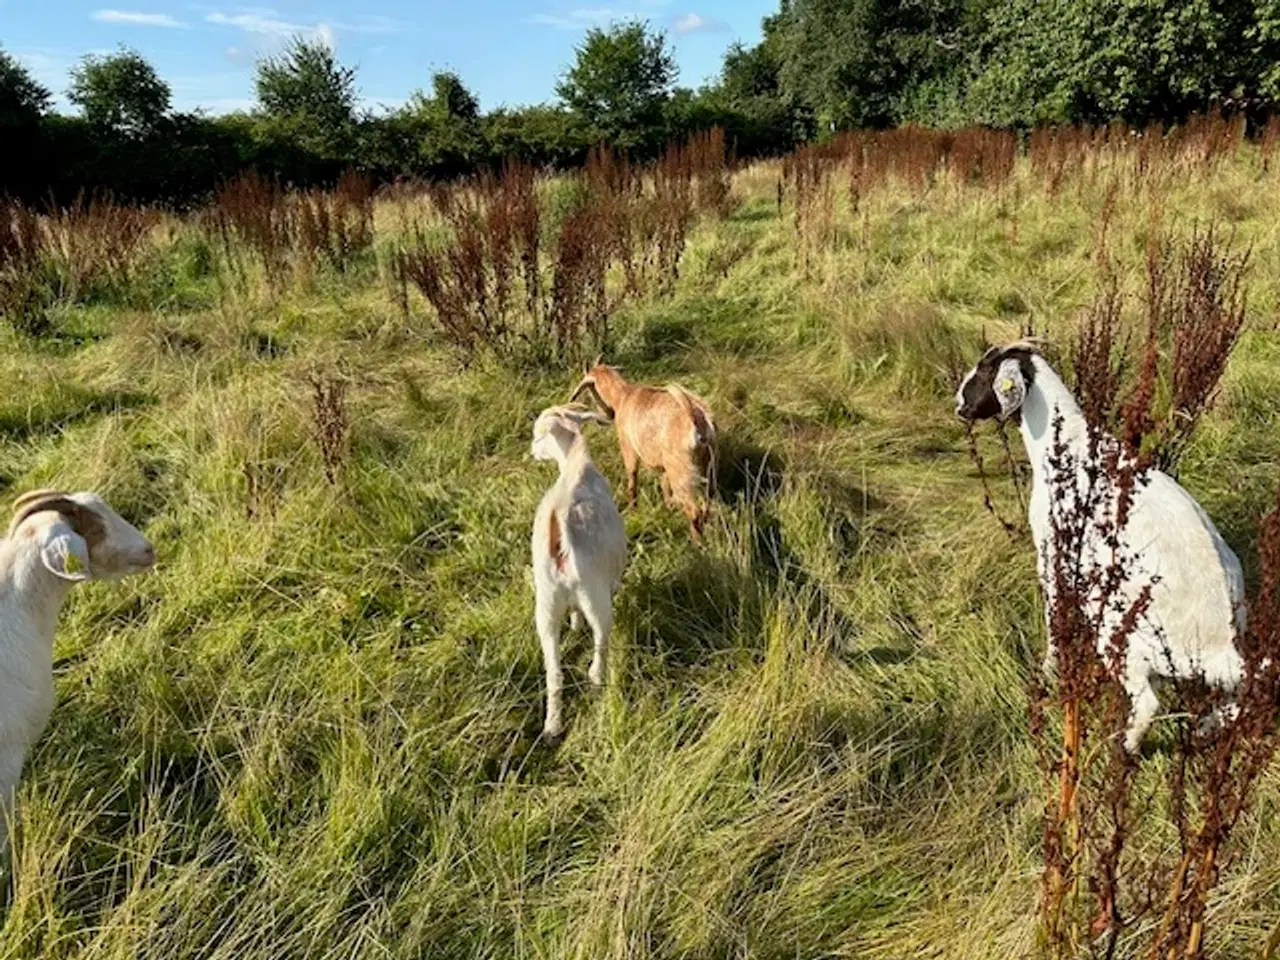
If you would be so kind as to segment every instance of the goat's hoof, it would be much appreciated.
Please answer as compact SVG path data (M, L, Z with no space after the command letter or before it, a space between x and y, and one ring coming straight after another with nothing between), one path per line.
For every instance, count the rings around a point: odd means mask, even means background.
M549 748L554 749L560 746L563 742L565 734L563 728L552 730L544 727L541 737L542 742Z

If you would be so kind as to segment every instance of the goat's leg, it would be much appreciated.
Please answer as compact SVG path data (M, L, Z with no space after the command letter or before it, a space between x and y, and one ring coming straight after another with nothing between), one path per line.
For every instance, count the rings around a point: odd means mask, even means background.
M671 484L666 470L661 470L661 483L664 502L667 506L671 506L673 494Z
M585 599L582 605L583 613L593 633L594 645L593 655L588 674L590 682L597 688L604 685L607 675L608 648L613 619L612 598L606 591L600 591L600 595L594 595Z
M1131 701L1131 712L1125 735L1124 749L1130 753L1135 753L1141 745L1141 741L1152 724L1159 709L1159 700L1147 676L1128 678L1125 685Z
M1199 728L1199 732L1206 735L1233 723L1238 716L1240 711L1238 702L1233 700L1214 708L1202 721Z
M1041 668L1043 675L1051 682L1056 682L1058 669L1056 645L1053 642L1052 638L1048 638L1046 645L1046 651L1042 661Z
M546 678L546 713L543 735L550 742L557 742L563 734L562 705L563 678L560 660L559 638L566 605L562 598L557 595L537 597L536 626L542 648Z
M685 476L672 483L674 498L689 522L691 538L696 543L700 543L702 539L702 528L704 517L697 495L696 482L691 477Z
M15 744L6 744L0 748L0 858L8 852L9 844L9 827L14 818L16 803L16 791L19 784L26 753L24 748Z
M627 505L631 510L636 507L638 495L638 480L639 458L635 450L626 441L620 441L620 447L627 478Z

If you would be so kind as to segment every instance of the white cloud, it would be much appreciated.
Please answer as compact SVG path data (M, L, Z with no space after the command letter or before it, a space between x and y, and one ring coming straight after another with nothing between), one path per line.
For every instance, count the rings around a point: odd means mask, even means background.
M621 21L636 20L645 20L659 8L666 5L669 0L641 0L636 5L626 8L604 7L584 7L552 12L536 13L529 18L529 22L541 25L570 30L583 30Z
M672 27L677 34L687 34L701 32L721 32L727 29L727 25L721 21L706 18L694 12L690 12L677 18L672 22Z
M337 35L342 32L377 35L394 33L404 29L404 24L392 18L378 15L364 16L352 22L320 22L309 24L288 20L274 10L267 8L243 8L233 12L214 12L207 15L204 20L211 24L237 29L252 35L278 40L301 36L324 43L332 49L336 46Z
M378 15L370 15L346 22L342 20L331 20L314 23L298 23L268 8L243 8L230 12L214 12L206 15L205 22L218 27L228 27L277 44L292 37L302 37L328 46L331 51L337 49L339 33L365 33L372 36L401 32L406 26L398 20ZM231 46L227 54L233 59L244 54L244 50Z
M103 9L95 12L92 16L93 20L101 23L116 24L169 28L185 28L187 25L167 14L147 13L132 11L123 11L111 9Z
M248 33L269 37L284 38L308 31L309 27L281 19L271 10L256 10L231 14L216 12L208 14L205 19L209 23L238 29Z
M334 27L327 23L304 24L283 19L272 10L264 9L254 9L231 14L216 12L208 14L204 19L211 24L236 29L248 34L274 42L282 42L294 37L301 37L309 41L322 43L330 49L336 49L336 33ZM234 59L231 51L242 58L246 53L238 47L230 47L227 52Z

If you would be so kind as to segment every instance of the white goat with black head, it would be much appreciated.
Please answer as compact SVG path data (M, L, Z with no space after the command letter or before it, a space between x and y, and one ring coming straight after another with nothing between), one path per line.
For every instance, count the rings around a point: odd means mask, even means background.
M536 603L536 626L543 652L548 689L544 735L551 743L562 737L562 676L559 641L565 615L572 610L576 624L579 613L594 633L594 651L588 678L597 688L605 682L608 646L613 620L613 599L627 561L627 545L624 525L608 484L591 459L581 427L588 422L609 424L608 417L575 405L548 408L541 413L534 424L531 454L537 460L556 460L560 471L558 480L544 496L536 512L532 538L532 556Z
M1188 679L1198 676L1231 693L1243 679L1243 660L1235 643L1245 627L1244 584L1240 562L1193 497L1166 473L1151 469L1134 489L1129 516L1120 534L1127 575L1115 598L1132 603L1147 584L1151 586L1150 604L1128 641L1123 681L1132 706L1125 737L1126 750L1136 751L1160 708L1153 681L1162 677ZM1052 602L1054 532L1051 528L1050 499L1065 480L1054 475L1052 461L1055 438L1066 444L1072 463L1085 465L1091 452L1089 426L1074 396L1032 343L1021 342L988 350L957 391L957 414L966 420L1014 420L1018 424L1032 468L1029 522L1038 553L1038 570L1048 609ZM1106 570L1112 553L1099 536L1084 560ZM1099 645L1104 647L1120 614L1107 613ZM1045 660L1045 671L1053 674L1057 658L1051 636ZM1116 504L1103 502L1095 509L1110 511L1102 520L1114 523ZM1086 479L1080 474L1074 479L1082 493ZM1119 442L1104 436L1102 444Z
M150 569L157 559L152 545L143 535L108 506L98 494L38 490L18 498L6 539L0 540L0 813L8 815L26 756L43 731L54 705L52 654L58 614L73 585L92 579L112 581ZM0 849L7 845L7 819L0 815Z

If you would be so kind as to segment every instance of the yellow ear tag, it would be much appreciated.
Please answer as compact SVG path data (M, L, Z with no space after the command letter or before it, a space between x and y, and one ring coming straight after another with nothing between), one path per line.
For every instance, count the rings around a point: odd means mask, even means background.
M1000 383L1000 389L1002 393L1007 393L1013 390L1014 386L1014 381L1010 378L1004 378Z

